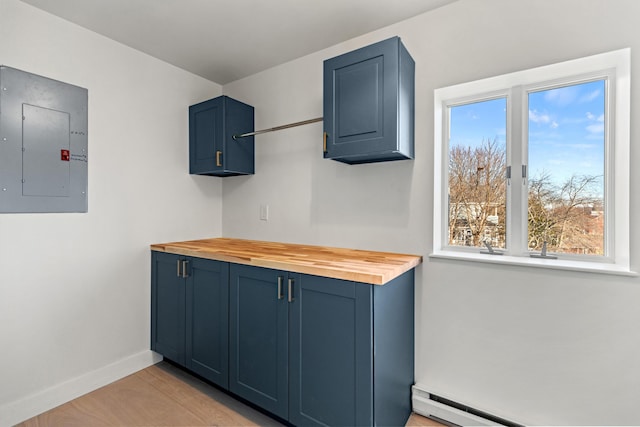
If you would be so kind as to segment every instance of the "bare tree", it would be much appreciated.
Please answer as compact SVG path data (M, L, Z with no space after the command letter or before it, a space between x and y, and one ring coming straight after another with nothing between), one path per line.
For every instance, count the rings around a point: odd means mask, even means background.
M494 139L493 141L483 140L481 145L473 148L469 147L455 146L450 149L449 165L449 244L456 245L481 246L488 234L494 246L503 248L505 243L506 183L505 175L506 169L505 147Z
M545 173L539 178L531 180L529 184L528 232L529 249L538 250L542 249L543 242L547 242L548 250L565 253L597 254L601 256L604 252L604 243L603 226L604 222L603 201L596 188L601 182L601 176L584 175L582 176L574 175L569 178L560 186L553 186L549 174Z
M539 178L530 179L528 193L528 247L532 250L541 250L544 242L553 247L557 246L556 236L553 232L556 224L556 219L553 213L554 206L561 204L556 191L552 183L549 173L543 172Z
M448 228L450 245L480 247L488 239L493 247L504 248L506 239L506 165L505 146L496 141L484 140L478 147L452 146L449 153L449 208ZM546 241L548 251L565 253L604 254L604 222L603 201L598 190L602 176L574 175L561 184L555 184L551 174L545 172L539 177L530 179L528 187L528 249L539 252Z

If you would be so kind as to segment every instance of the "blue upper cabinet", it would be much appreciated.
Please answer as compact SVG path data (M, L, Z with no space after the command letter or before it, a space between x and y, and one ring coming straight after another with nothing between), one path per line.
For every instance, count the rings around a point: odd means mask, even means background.
M323 102L324 134L324 157L350 164L366 163L414 158L414 89L415 63L398 36L388 39L324 61L324 98Z
M201 175L226 176L254 174L254 136L236 139L232 136L254 131L254 108L248 105L226 96L221 96L216 98L193 105L189 107L189 137L190 173Z

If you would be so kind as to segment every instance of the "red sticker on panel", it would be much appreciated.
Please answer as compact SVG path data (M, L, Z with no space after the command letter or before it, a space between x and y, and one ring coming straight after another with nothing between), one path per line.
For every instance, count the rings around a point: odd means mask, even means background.
M70 151L65 149L62 149L61 152L61 161L69 161L70 159Z

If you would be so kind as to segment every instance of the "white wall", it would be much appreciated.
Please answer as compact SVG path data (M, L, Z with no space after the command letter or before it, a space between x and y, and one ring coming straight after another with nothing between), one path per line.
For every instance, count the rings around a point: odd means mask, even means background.
M0 426L13 423L49 402L53 404L72 390L81 392L88 383L97 384L152 360L149 350L150 310L150 258L148 245L157 242L221 236L221 181L211 177L193 177L188 174L188 105L221 94L220 86L102 37L15 0L0 0L0 64L74 84L88 89L89 140L89 212L85 214L0 214Z
M640 51L640 3L635 0L526 0L462 0L451 5L224 86L224 93L256 106L256 129L322 116L322 60L398 34L416 61L416 161L350 166L322 159L322 125L314 124L256 137L256 176L228 178L223 183L223 232L225 236L394 251L428 255L432 248L433 92L435 88L626 47L632 47L632 111L640 110L640 68L635 51ZM547 425L640 425L638 406L640 399L640 279L636 278L467 263L425 258L425 263L417 269L416 380L431 391L518 422ZM640 270L640 227L631 223L632 267ZM632 213L640 208L638 168L632 168L631 201ZM270 221L259 221L259 204L270 204ZM640 153L632 142L631 163L640 165ZM639 139L640 130L632 124L632 141Z
M219 179L187 175L187 105L220 94L220 87L14 0L0 0L0 63L81 86L89 89L89 214L0 214L0 425L17 422L23 412L70 390L65 385L106 379L114 367L149 350L149 243L219 235L428 254L432 243L433 92L435 88L624 47L632 47L632 112L640 107L638 59L640 3L635 0L483 0L465 0L225 86L224 93L256 106L256 129L322 116L322 60L393 35L400 35L416 61L416 161L350 166L322 159L320 123L257 137L256 176ZM640 378L640 279L509 267L502 268L427 258L417 272L416 380L432 391L516 421L534 424L639 424ZM639 227L631 224L632 266L640 270ZM631 212L640 208L638 171L632 169ZM270 221L259 221L259 204L270 204ZM632 143L631 164L639 164L640 154ZM632 141L640 136L632 124Z

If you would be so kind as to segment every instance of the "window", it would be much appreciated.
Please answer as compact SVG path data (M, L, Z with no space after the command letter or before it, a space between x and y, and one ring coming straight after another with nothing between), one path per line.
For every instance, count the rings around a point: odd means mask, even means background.
M492 247L504 249L506 245L507 184L506 173L507 169L506 148L506 113L507 97L500 97L495 99L466 102L447 106L449 129L448 160L448 244L454 246L483 247L485 242L489 243Z
M550 251L564 254L605 255L604 242L605 205L604 197L606 140L605 136L609 121L605 109L605 100L608 96L608 82L610 75L603 79L528 92L527 148L528 162L527 190L528 204L527 214L528 224L527 242L529 251L540 251L545 243Z
M434 255L474 260L622 273L629 273L629 78L629 49L608 53L435 90L435 148Z

